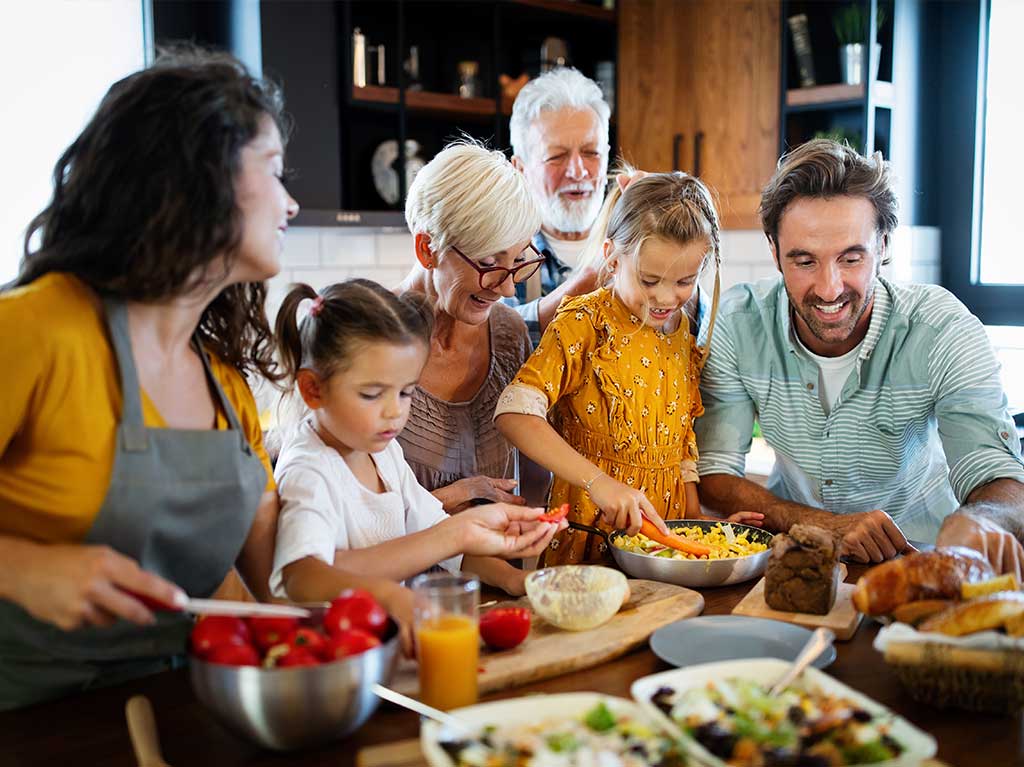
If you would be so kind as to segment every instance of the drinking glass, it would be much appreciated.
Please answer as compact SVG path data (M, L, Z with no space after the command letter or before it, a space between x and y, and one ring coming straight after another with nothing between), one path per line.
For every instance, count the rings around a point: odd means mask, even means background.
M474 704L478 700L477 673L479 658L478 608L480 583L477 578L460 574L430 573L416 577L411 584L414 595L414 626L419 664L420 699L425 703L439 709L446 710Z

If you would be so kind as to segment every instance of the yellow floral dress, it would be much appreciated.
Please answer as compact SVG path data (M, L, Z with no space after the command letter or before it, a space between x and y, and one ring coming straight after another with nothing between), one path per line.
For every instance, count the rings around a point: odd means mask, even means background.
M640 322L608 287L592 293L563 301L537 348L499 398L496 414L512 412L546 417L553 427L572 447L616 480L643 491L666 520L685 517L684 481L696 481L697 448L692 420L703 413L698 386L702 356L684 318L679 329L667 335ZM542 565L605 561L607 554L603 538L570 529L558 533L542 558ZM611 530L586 492L556 476L549 497L549 508L556 509L563 503L570 504L570 520Z

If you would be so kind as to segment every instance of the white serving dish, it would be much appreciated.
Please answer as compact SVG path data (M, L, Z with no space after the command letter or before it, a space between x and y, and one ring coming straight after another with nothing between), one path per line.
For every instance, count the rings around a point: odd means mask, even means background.
M791 664L775 658L755 658L707 663L672 670L644 677L635 681L631 687L632 696L663 728L680 738L697 759L710 767L729 767L726 763L706 750L699 742L688 736L650 700L661 687L668 687L680 691L702 686L708 682L731 678L743 678L771 686ZM803 673L802 682L812 690L845 697L872 714L883 714L892 719L890 735L904 746L905 750L898 759L875 764L870 767L917 767L922 761L935 755L937 748L935 739L875 701L815 668L811 667Z
M476 705L453 710L449 713L470 725L483 727L489 724L502 726L533 723L556 718L566 718L582 714L603 701L613 713L629 715L648 724L655 730L662 731L661 719L652 718L643 708L631 700L590 692L532 695ZM420 737L422 751L430 767L453 767L453 761L439 744L440 739L453 740L459 739L459 734L448 730L437 722L425 720L421 726Z

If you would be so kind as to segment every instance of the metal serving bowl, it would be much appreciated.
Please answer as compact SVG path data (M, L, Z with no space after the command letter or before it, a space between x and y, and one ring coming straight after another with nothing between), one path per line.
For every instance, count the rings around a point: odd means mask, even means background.
M228 729L266 748L283 751L316 745L346 736L362 725L377 708L379 700L370 689L374 683L389 684L398 655L399 642L396 628L392 625L386 640L380 646L346 659L314 666L277 669L211 664L194 657L190 658L191 683L197 696Z
M762 576L766 567L774 534L755 527L733 523L729 523L737 534L748 532L749 541L765 543L769 548L764 551L742 557L714 560L682 560L630 552L616 546L616 541L628 535L623 531L605 532L598 528L570 522L570 527L599 535L605 538L610 552L617 566L632 577L659 581L689 587L709 587L730 585ZM716 521L684 519L665 521L669 529L698 526L707 531L720 523Z

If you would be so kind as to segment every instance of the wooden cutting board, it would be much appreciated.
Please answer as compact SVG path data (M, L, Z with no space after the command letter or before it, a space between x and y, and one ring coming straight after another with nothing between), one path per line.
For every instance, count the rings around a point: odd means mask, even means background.
M427 767L426 760L422 753L419 739L407 739L388 744L364 748L357 753L356 760L356 767ZM930 759L921 763L919 767L950 767L944 763Z
M481 649L480 668L478 683L481 695L537 681L573 671L591 667L624 654L646 641L656 629L680 619L700 614L704 606L704 598L697 592L680 586L647 580L629 579L630 599L609 622L588 631L564 631L548 623L534 613L530 634L524 642L515 649L497 652ZM418 695L417 665L404 658L400 663L390 686L396 690L414 697ZM529 598L503 602L500 606L530 607Z
M835 634L837 640L849 640L855 633L862 617L853 605L852 596L856 584L844 583L847 574L846 564L840 564L840 582L837 589L836 600L831 611L825 615L821 615L776 611L767 605L764 598L765 578L761 579L733 609L732 614L777 620L792 623L812 629L821 626L831 629Z

